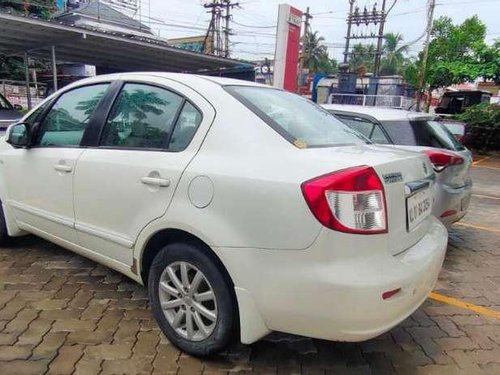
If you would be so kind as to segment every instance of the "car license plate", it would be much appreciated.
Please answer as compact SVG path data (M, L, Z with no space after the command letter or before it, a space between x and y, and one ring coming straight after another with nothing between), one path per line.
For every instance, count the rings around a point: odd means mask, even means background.
M432 203L432 199L430 189L426 189L415 194L407 198L406 202L407 210L407 225L408 231L411 231L430 215L431 211Z

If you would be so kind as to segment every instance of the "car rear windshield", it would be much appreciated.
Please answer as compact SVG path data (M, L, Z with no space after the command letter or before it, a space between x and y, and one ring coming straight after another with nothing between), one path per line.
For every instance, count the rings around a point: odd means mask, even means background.
M428 120L403 120L399 121L382 121L385 129L395 144L402 145L412 145L442 148L455 151L460 151L465 149L464 147L443 124L436 121Z
M312 147L326 147L355 144L365 144L370 142L365 138L351 129L328 112L312 102L298 95L272 88L249 86L225 86L226 91L232 95L291 143L301 148Z

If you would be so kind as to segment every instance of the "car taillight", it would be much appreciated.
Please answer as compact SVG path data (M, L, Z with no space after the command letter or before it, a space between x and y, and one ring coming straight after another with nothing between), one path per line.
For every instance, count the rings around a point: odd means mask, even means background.
M440 172L449 166L455 165L459 165L464 163L464 158L459 155L449 152L439 150L426 150L425 152L431 161L433 165L436 172Z
M303 194L314 216L324 225L329 228L346 233L369 234L387 233L387 214L384 188L382 183L374 169L368 166L358 166L321 176L305 182L302 185Z

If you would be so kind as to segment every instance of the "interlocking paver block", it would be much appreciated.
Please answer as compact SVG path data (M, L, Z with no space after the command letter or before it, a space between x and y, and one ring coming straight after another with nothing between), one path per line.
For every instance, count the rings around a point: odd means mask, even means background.
M72 374L74 370L76 362L82 357L83 353L83 345L65 346L60 347L57 357L50 363L49 370L50 373L59 374Z
M103 344L92 346L86 346L85 352L90 358L110 360L126 359L131 356L132 343L124 343L122 344L118 343L116 344Z

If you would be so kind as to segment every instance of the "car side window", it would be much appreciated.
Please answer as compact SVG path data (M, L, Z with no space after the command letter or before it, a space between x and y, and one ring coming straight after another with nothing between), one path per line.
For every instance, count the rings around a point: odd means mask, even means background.
M170 151L181 151L185 149L189 144L197 130L202 120L202 114L190 103L186 101L181 112L174 129L170 143L168 147Z
M380 144L389 144L391 143L384 132L383 131L379 124L375 125L372 131L372 134L370 139L375 143Z
M357 131L363 135L367 138L370 138L374 124L372 122L362 118L345 115L336 115L340 120L353 129Z
M184 100L180 95L159 87L140 83L126 83L122 89L111 110L102 137L101 146L125 148L165 149L171 132Z
M61 95L44 118L41 124L41 132L39 136L39 146L75 146L80 144L84 133L89 124L93 114L109 85L108 83L103 83L76 88Z

